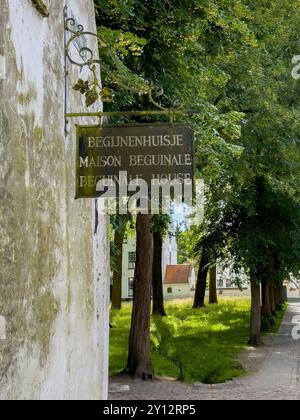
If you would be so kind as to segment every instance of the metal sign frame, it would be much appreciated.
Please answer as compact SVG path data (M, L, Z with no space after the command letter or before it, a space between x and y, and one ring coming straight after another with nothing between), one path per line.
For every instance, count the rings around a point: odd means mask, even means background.
M80 140L80 129L93 129L101 131L101 129L104 130L126 129L141 128L146 128L159 129L160 127L165 130L170 130L170 131L178 129L186 130L186 134L190 136L193 141L194 137L194 133L192 127L188 125L184 124L173 124L163 123L157 124L150 123L146 124L126 124L111 126L102 127L102 128L97 125L76 125L76 159L75 163L76 183L76 188L75 199L99 198L100 195L96 193L83 195L79 190L78 178L79 170ZM189 173L186 172L186 175L191 175L191 179L193 186L193 192L194 190L194 174L195 170L194 163L194 142L192 141L190 150L184 150L190 152L192 164ZM146 180L148 184L149 193L151 189L150 179ZM145 176L152 178L153 174L149 173ZM116 176L116 174L110 174L112 175L107 175L108 177L112 176ZM174 174L166 173L166 175L175 175L175 171ZM100 176L105 177L105 174L101 174ZM182 147L187 147L187 143ZM127 169L120 169L119 171L126 170ZM187 133L189 129L191 132ZM133 150L138 148L134 147ZM95 187L89 187L92 189ZM119 150L120 153L120 147Z

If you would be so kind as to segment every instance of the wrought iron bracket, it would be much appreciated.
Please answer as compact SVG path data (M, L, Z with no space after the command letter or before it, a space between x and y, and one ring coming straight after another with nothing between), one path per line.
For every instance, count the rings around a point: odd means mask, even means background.
M126 111L104 112L68 113L66 115L67 118L91 117L100 117L98 118L107 117L130 117L137 116L141 117L150 116L164 116L169 117L172 124L176 115L184 115L188 116L199 115L203 112L199 110L171 109L166 109L164 110L158 110L136 111Z
M67 5L65 8L65 23L64 27L66 32L72 34L68 41L66 36L65 49L65 54L70 63L77 66L81 68L87 67L94 73L95 69L95 65L99 65L101 64L100 60L94 58L94 53L92 49L87 47L82 47L79 51L79 55L82 60L82 62L75 61L72 57L70 51L70 47L74 42L77 39L84 36L89 36L97 38L100 42L99 36L93 32L85 31L83 26L76 24L75 18L68 18L67 15Z
M72 65L77 66L81 71L86 67L90 72L89 80L85 81L79 79L74 88L86 96L87 105L95 103L101 96L102 88L101 80L99 80L97 75L99 73L96 67L102 65L99 59L95 57L93 50L86 45L80 45L80 39L84 39L84 37L94 37L100 42L99 36L95 33L89 31L85 31L83 25L77 23L74 17L70 17L68 13L68 6L64 6L64 45L65 59L64 63L65 71L65 130L67 134L68 118L69 75L69 66ZM71 47L77 44L77 53L78 57L76 60L71 51Z
M72 65L76 66L82 70L87 67L92 78L90 83L81 81L75 88L88 96L87 92L90 92L92 102L101 97L102 87L102 83L97 77L97 66L101 66L101 61L95 57L93 50L87 46L78 46L77 50L78 58L82 61L77 61L72 55L70 50L72 45L84 37L93 37L97 39L99 44L103 43L98 34L85 30L81 24L77 23L74 17L70 17L68 13L68 7L64 6L64 38L65 60L65 130L67 135L69 118L88 117L98 117L100 120L100 125L102 125L103 117L140 116L163 116L168 117L173 125L176 115L193 115L200 114L202 111L187 111L182 106L170 108L163 107L156 99L164 95L162 90L154 97L153 93L154 87L149 85L148 98L150 103L155 106L156 110L142 111L129 111L107 112L91 112L77 113L69 112L68 106L69 84L69 66Z

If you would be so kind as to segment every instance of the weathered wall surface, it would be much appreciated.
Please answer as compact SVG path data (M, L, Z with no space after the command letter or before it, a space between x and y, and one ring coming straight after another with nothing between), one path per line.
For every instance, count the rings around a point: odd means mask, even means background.
M195 291L191 290L191 286L188 284L164 284L163 287L164 299L167 300L180 299L184 299L193 298ZM172 289L172 293L168 293L168 289Z
M0 399L103 399L107 396L108 298L109 287L107 235L107 219L100 215L96 224L95 201L74 201L75 181L75 121L71 121L69 135L65 137L64 114L64 29L63 14L64 0L44 0L51 15L44 19L30 0L0 0L0 254L0 317L6 321L6 340L0 339ZM87 29L95 30L93 0L69 0L68 7ZM70 95L69 110L79 112L84 109L82 98L75 92ZM77 120L76 123L95 123L95 121ZM77 81L73 68L70 77Z

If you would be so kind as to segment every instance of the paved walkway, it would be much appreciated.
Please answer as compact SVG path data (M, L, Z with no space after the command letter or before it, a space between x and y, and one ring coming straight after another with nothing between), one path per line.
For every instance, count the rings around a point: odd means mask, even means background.
M295 325L291 322L295 316L300 314L300 300L292 300L290 304L279 332L270 342L266 348L257 350L251 349L243 358L244 364L250 368L256 365L257 373L224 384L211 386L201 384L189 385L174 381L165 381L144 382L131 380L126 377L113 379L110 385L110 400L117 400L300 400L300 340L292 339L292 332Z

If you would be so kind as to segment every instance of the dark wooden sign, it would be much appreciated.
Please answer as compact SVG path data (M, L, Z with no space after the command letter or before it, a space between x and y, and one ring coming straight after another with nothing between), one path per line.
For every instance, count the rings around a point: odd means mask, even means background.
M180 125L132 125L130 126L108 126L100 128L93 126L77 126L77 147L76 198L96 198L101 195L97 190L97 183L103 179L111 179L118 185L120 172L127 172L129 182L135 179L144 179L151 189L151 180L170 181L177 179L191 181L193 177L193 155L194 133L191 127Z

